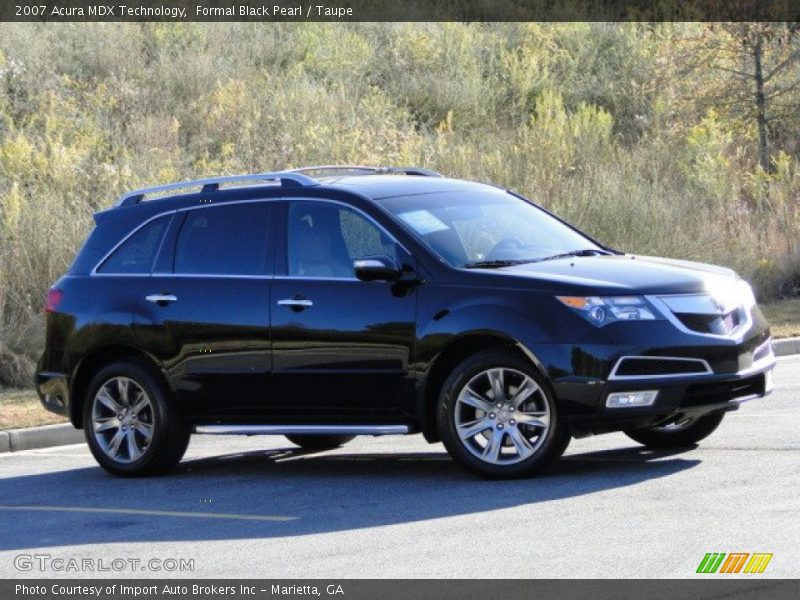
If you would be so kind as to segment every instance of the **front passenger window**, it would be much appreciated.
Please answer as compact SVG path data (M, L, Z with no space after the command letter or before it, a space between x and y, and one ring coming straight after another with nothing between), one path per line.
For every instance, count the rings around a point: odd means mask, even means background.
M287 229L288 243L288 272L290 276L316 278L354 278L353 262L356 258L373 255L387 255L396 261L396 244L371 221L355 211L338 205L311 201L297 201L290 204Z

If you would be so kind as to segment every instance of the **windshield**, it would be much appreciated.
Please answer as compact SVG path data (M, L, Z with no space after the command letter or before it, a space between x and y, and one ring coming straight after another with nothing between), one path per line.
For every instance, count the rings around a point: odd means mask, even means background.
M607 253L604 249L527 201L501 190L469 190L389 198L378 201L418 236L434 251L452 265L458 267L497 267L511 264L540 261L565 255L599 253Z

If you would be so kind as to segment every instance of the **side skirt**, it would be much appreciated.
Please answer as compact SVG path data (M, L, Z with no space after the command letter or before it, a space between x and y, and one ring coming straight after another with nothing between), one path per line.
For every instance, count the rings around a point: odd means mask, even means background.
M392 435L403 435L409 433L409 427L405 425L270 425L233 425L196 425L193 429L194 433L218 435L348 435L369 435L373 436Z

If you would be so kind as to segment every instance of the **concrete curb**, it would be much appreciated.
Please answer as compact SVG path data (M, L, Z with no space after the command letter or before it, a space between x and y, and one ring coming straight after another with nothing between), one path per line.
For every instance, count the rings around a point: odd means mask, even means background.
M83 442L85 438L82 431L76 429L70 424L58 424L29 428L8 430L0 432L0 452L12 452L78 443Z
M776 356L785 356L797 354L800 354L800 337L792 337L790 338L774 339L772 343L773 351Z

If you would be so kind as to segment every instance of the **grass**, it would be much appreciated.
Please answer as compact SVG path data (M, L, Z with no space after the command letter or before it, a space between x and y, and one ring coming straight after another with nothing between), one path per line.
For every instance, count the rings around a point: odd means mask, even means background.
M22 428L66 422L65 418L49 412L42 407L34 390L6 390L0 392L0 430Z
M769 323L774 338L782 338L800 336L800 298L795 298L762 305L761 308Z

